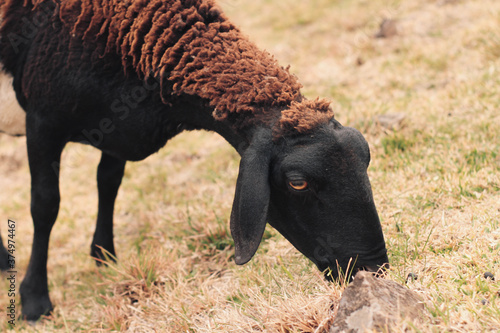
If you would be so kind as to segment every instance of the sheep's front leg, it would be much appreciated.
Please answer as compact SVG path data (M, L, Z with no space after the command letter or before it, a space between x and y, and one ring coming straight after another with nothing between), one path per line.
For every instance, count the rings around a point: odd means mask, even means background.
M1 236L0 237L0 271L4 271L8 269L9 268L8 261L9 255L3 244L3 242Z
M59 180L59 166L61 153L65 143L64 139L55 135L57 131L37 119L31 121L28 113L27 120L27 141L28 155L31 177L31 210L34 226L34 235L31 255L27 271L20 288L23 318L29 320L37 320L40 316L48 314L53 310L49 296L47 280L47 263L50 233L57 217L60 203Z
M111 258L114 262L115 252L113 238L113 217L115 200L123 177L126 161L116 158L102 152L101 160L98 168L97 177L99 201L97 222L90 253L92 257L104 260L111 255ZM97 259L95 264L99 265L103 262Z

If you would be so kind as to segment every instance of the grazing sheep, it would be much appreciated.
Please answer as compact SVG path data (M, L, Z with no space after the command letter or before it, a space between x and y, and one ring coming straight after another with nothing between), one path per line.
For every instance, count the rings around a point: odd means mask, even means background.
M345 272L352 258L351 268L376 270L388 262L384 239L366 171L370 158L368 145L359 132L341 125L334 118L328 102L320 99L308 100L301 95L299 82L269 54L258 49L221 13L212 0L66 0L1 0L3 22L0 32L0 59L8 78L13 77L13 86L20 104L26 112L26 131L29 162L32 179L31 208L34 225L34 237L30 262L20 289L24 319L35 320L52 310L47 285L47 255L50 233L59 209L59 162L64 145L70 141L92 145L103 152L97 173L99 201L97 223L91 249L91 256L103 258L100 246L114 255L113 236L113 206L127 160L141 160L163 147L168 140L184 130L206 129L219 133L239 152L241 159L230 223L231 232L235 243L235 263L244 265L258 249L267 221L322 270L331 269L330 278L336 278L339 267Z

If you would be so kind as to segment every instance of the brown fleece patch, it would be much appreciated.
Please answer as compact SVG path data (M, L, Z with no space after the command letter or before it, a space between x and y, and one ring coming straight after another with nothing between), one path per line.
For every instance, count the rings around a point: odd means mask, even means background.
M283 68L268 52L260 50L229 21L212 0L66 0L24 0L24 6L35 8L44 2L53 1L59 6L59 18L71 32L73 39L78 38L95 53L90 58L100 62L106 54L119 54L125 72L135 72L141 77L155 76L160 79L162 100L167 104L177 95L186 94L202 97L214 110L213 115L215 119L228 121L238 128L281 118L280 125L284 131L296 130L300 133L310 130L326 119L325 104L318 101L301 103L300 84L295 76L289 73L288 68ZM0 0L11 3L13 7L19 6L19 0ZM285 110L280 118L279 110ZM75 61L79 57L69 57Z
M282 111L281 118L279 122L279 126L277 126L275 135L281 135L292 134L296 132L302 134L311 133L317 126L328 122L333 118L334 114L330 106L330 102L324 99L317 98L316 100L304 100L300 102L292 102L290 108Z

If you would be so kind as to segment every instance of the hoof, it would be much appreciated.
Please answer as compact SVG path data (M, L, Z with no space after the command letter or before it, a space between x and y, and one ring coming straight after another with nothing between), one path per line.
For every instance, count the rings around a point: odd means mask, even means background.
M52 304L48 295L36 296L38 295L32 295L28 296L21 294L22 315L22 319L26 320L31 322L39 320L41 316L45 316L51 314L53 310Z
M91 256L95 261L97 266L99 267L105 265L110 262L116 263L116 257L115 253L113 249L109 251L104 248L100 246L92 245L90 254Z

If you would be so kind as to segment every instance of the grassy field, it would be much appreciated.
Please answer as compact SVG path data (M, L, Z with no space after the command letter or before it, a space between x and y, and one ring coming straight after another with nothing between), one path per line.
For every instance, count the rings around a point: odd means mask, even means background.
M372 163L369 169L374 195L383 226L392 267L388 278L403 284L411 271L419 278L406 284L422 296L430 313L430 322L408 331L425 332L500 332L500 2L495 0L429 0L425 1L304 0L219 0L228 15L261 47L271 52L300 78L307 97L329 97L339 122L362 130L372 149ZM97 269L88 255L96 216L97 201L95 171L100 155L96 150L72 144L63 153L61 184L62 200L59 218L52 234L49 262L49 287L55 310L52 318L33 327L19 321L13 331L250 332L324 332L337 305L345 284L325 282L316 268L275 231L268 227L259 251L247 266L236 266L232 258L234 250L228 224L239 160L234 150L216 134L198 132L181 134L155 155L140 163L129 163L116 205L115 238L119 264ZM0 137L0 230L5 239L8 218L16 221L18 286L26 270L32 237L32 224L29 212L29 177L24 138ZM395 19L398 34L389 38L374 38L383 19ZM7 280L0 279L0 332L9 329L5 317ZM404 114L403 122L392 128L383 127L377 119L383 114ZM484 272L494 273L496 280L484 279Z

